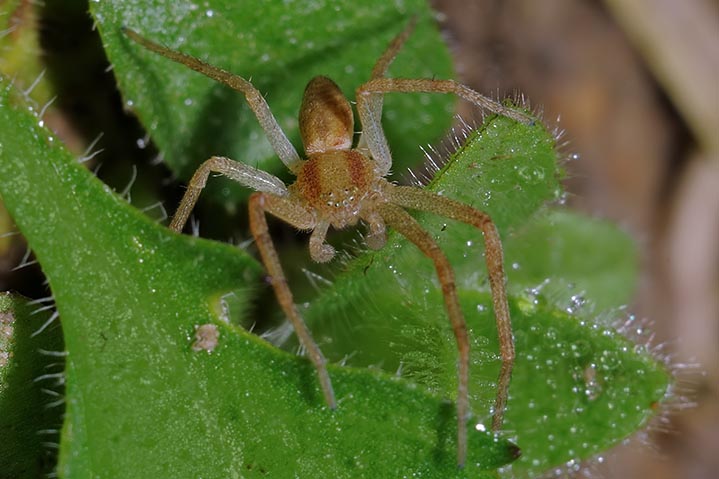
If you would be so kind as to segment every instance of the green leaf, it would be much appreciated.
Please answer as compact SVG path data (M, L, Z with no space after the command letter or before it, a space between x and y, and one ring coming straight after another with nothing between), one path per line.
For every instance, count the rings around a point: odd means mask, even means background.
M457 471L453 405L405 381L373 371L330 367L340 407L332 412L324 406L314 370L306 360L277 350L262 340L227 322L221 313L221 296L229 292L246 302L260 270L256 262L238 248L173 233L142 216L71 158L6 84L0 84L0 194L35 253L48 278L63 325L67 352L67 409L61 444L60 475L64 477L249 477L269 475L277 477L399 477L412 474L427 477L493 477L496 468L516 458L517 449L509 442L472 429L467 468ZM220 337L211 352L193 350L196 326L216 327Z
M119 29L125 24L146 37L247 78L264 94L279 123L301 154L297 120L302 93L307 82L316 75L331 76L350 99L354 99L354 90L368 79L374 63L394 36L404 28L411 16L417 15L419 20L416 30L389 70L390 75L409 78L426 77L448 78L453 76L449 54L439 35L426 1L388 2L381 0L358 2L345 0L332 2L287 1L241 2L230 0L203 1L201 7L193 1L154 0L149 2L107 1L91 3L91 9L104 42L127 107L138 115L162 153L167 164L183 179L188 179L200 163L213 155L222 155L254 165L263 170L286 177L286 170L269 146L264 134L241 94L146 50L130 41ZM422 161L418 146L438 139L449 126L455 100L445 95L403 94L388 96L384 109L387 121L387 133L393 147L396 172ZM247 190L226 180L218 186L209 185L208 193L224 200L229 209L236 207L236 199L247 195ZM414 118L420 121L401 121L407 118Z
M55 451L52 445L57 443L62 420L63 405L62 384L62 341L59 325L42 306L28 304L25 299L8 293L0 293L0 445L0 477L22 479L38 478L53 471Z
M518 294L528 288L540 289L544 295L552 297L553 304L567 307L589 314L618 308L631 302L637 281L638 259L637 248L629 236L607 221L589 218L578 213L559 209L537 215L507 238L504 244L508 267L507 272L509 287Z
M626 299L635 275L634 251L627 237L609 225L562 211L546 212L541 205L559 197L557 156L552 136L539 124L522 125L505 118L492 118L473 134L428 186L429 190L469 203L491 214L506 242L511 314L517 354L504 426L522 450L522 457L510 467L516 477L535 477L551 468L580 461L613 446L643 426L668 391L669 379L665 370L645 349L638 347L585 311L577 312L583 301L592 303L594 293L600 306L616 308ZM431 262L403 238L393 234L384 250L361 253L308 307L305 316L328 357L358 366L372 366L396 372L450 398L455 395L457 348ZM484 263L481 233L477 229L419 212L415 216L434 236L456 270L458 292L472 340L471 396L476 422L489 425L500 364L498 341ZM577 300L577 291L583 292L582 301Z

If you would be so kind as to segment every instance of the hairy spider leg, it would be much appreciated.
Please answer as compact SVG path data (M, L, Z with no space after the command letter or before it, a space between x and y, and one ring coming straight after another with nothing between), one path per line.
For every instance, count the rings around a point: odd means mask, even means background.
M172 50L157 43L143 37L131 29L123 26L122 30L133 40L147 49L185 66L244 94L246 100L264 131L273 149L288 169L294 173L299 169L302 161L296 150L290 142L276 120L263 96L250 82L239 76L217 67L208 64L192 56Z
M387 70L398 54L404 44L415 29L417 21L417 16L415 15L410 20L404 30L395 36L381 56L376 62L370 75L370 79L383 78L386 74ZM369 108L375 115L376 121L381 121L383 106L383 94L373 94L369 100L371 104ZM357 144L357 148L366 148L367 144L365 135L362 133Z
M438 195L408 187L396 190L400 193L390 194L388 200L406 207L428 211L474 225L482 230L485 242L487 264L498 332L502 360L492 426L493 431L501 429L514 359L514 346L505 288L502 247L496 228L488 215L467 205L449 200ZM363 132L361 140L365 142L372 157L377 163L379 173L384 176L389 173L392 163L391 153L381 123L381 115L374 110L382 103L374 98L378 95L395 92L402 93L420 92L431 93L452 93L480 107L524 123L531 123L533 119L522 112L510 109L453 80L415 79L397 79L374 76L384 72L408 35L403 35L412 28L411 24L406 30L396 37L375 68L371 79L356 90L357 108ZM460 353L459 379L457 407L458 411L458 461L461 466L466 458L466 425L468 408L468 372L464 380L461 372L468 369L468 358L466 366L462 365L461 353L465 347L461 342L466 341L466 349L469 350L469 342L460 335L454 326L456 322L465 322L461 316L451 318ZM465 416L460 412L461 402L467 405ZM451 297L445 295L445 303L450 303Z
M223 157L214 156L201 164L189 182L185 193L171 221L169 227L177 232L181 232L204 187L211 172L219 173L245 186L255 190L274 194L278 196L287 196L289 192L283 182L275 176L246 164Z
M267 271L279 303L283 310L290 320L301 343L305 348L318 373L321 387L327 404L331 409L335 409L337 405L331 381L326 368L326 360L313 338L297 309L271 238L264 213L269 213L301 230L310 230L316 225L313 215L293 201L266 193L256 192L251 195L249 201L249 218L250 228Z
M375 103L372 97L378 94L395 93L451 93L478 106L494 113L502 115L523 123L529 124L534 120L524 113L504 106L490 99L467 86L453 80L418 79L386 78L373 78L356 89L357 108L368 148L374 160L378 163L379 171L383 176L388 174L391 168L392 160L388 143L382 129L381 120L373 110Z
M469 380L470 346L466 323L459 305L455 284L454 272L447 258L428 232L408 213L401 207L389 201L380 205L379 210L385 222L416 245L434 264L441 287L448 316L457 342L459 356L457 406L458 432L457 440L458 444L457 455L458 466L462 467L465 463L467 452L467 422L469 414L468 386Z
M336 408L336 402L330 378L326 368L326 361L294 304L292 295L282 270L280 262L269 235L265 218L265 212L272 214L300 230L309 230L315 228L316 222L313 215L294 201L287 199L288 191L279 178L245 164L222 157L212 157L201 165L193 176L170 225L171 229L180 233L211 172L216 172L258 191L251 196L249 204L250 216L250 228L279 303L292 324L301 344L306 350L317 371L324 397L328 406L332 409Z
M515 357L514 343L505 284L506 279L503 264L503 254L501 240L495 225L487 214L468 205L428 191L411 187L390 185L385 194L391 202L406 208L427 211L474 226L482 231L485 245L485 259L492 296L502 364L499 376L497 394L495 400L492 430L497 431L501 429L508 396L508 390ZM449 302L452 298L445 294L445 301ZM450 318L453 325L460 320Z

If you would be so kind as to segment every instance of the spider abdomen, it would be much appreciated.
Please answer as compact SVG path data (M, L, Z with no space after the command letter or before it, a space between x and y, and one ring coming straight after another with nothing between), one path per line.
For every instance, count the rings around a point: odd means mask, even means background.
M305 90L299 117L300 132L306 153L310 155L329 150L349 149L352 145L354 118L350 104L335 82L325 76L317 76L310 81Z
M364 202L375 189L378 178L371 160L355 150L335 150L313 154L303 165L292 188L295 193L304 200L309 208L317 212L318 219L326 220L335 228L343 228L357 223Z

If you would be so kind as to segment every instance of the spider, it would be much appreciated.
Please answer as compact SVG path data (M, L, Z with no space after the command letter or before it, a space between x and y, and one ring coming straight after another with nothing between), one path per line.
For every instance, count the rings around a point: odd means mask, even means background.
M385 73L416 25L414 17L405 29L394 38L375 64L369 80L356 89L356 104L362 129L357 145L353 149L354 121L351 104L332 80L322 75L311 79L305 90L299 115L299 127L306 158L301 158L278 124L263 96L250 82L241 77L160 45L125 27L123 31L133 40L149 50L175 61L243 93L275 152L297 180L290 187L271 174L222 156L213 156L204 162L194 174L170 224L171 229L181 232L211 172L219 173L255 191L249 198L249 226L279 303L292 325L316 370L326 403L333 410L337 405L325 359L296 307L268 229L265 215L270 214L301 230L310 231L309 252L315 262L329 262L335 255L335 249L325 241L329 227L340 229L362 222L367 225L366 244L370 249L381 249L386 242L388 225L417 246L434 264L458 349L457 434L457 464L464 466L467 452L467 422L470 415L468 394L470 350L467 328L459 304L451 265L432 237L405 209L423 210L476 226L484 235L486 259L502 359L492 423L494 432L501 428L514 358L514 347L505 286L502 245L495 225L487 214L468 205L416 187L395 185L386 179L392 164L389 146L381 126L383 95L392 92L452 93L490 111L526 123L532 120L524 114L510 109L453 80L388 78Z

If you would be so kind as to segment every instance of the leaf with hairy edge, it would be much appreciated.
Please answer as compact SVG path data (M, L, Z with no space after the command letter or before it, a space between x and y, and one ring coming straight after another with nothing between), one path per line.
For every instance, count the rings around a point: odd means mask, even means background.
M522 457L511 465L511 476L532 478L552 468L580 462L615 445L645 425L669 390L669 376L646 349L635 345L607 325L604 316L596 317L591 306L614 309L626 302L636 276L634 247L625 235L609 225L564 211L546 211L545 204L560 197L558 157L552 137L541 124L522 125L506 118L493 117L472 134L428 186L429 190L469 203L493 216L504 239L511 312L517 355L504 427L522 450ZM450 398L455 396L457 349L432 263L399 235L392 235L383 250L365 252L349 262L346 268L308 307L306 315L311 328L331 360L346 359L350 365L379 367L389 372L396 372ZM472 341L470 393L477 427L483 430L490 422L500 364L496 327L484 263L481 231L430 214L416 213L417 219L432 233L456 270L458 292Z

